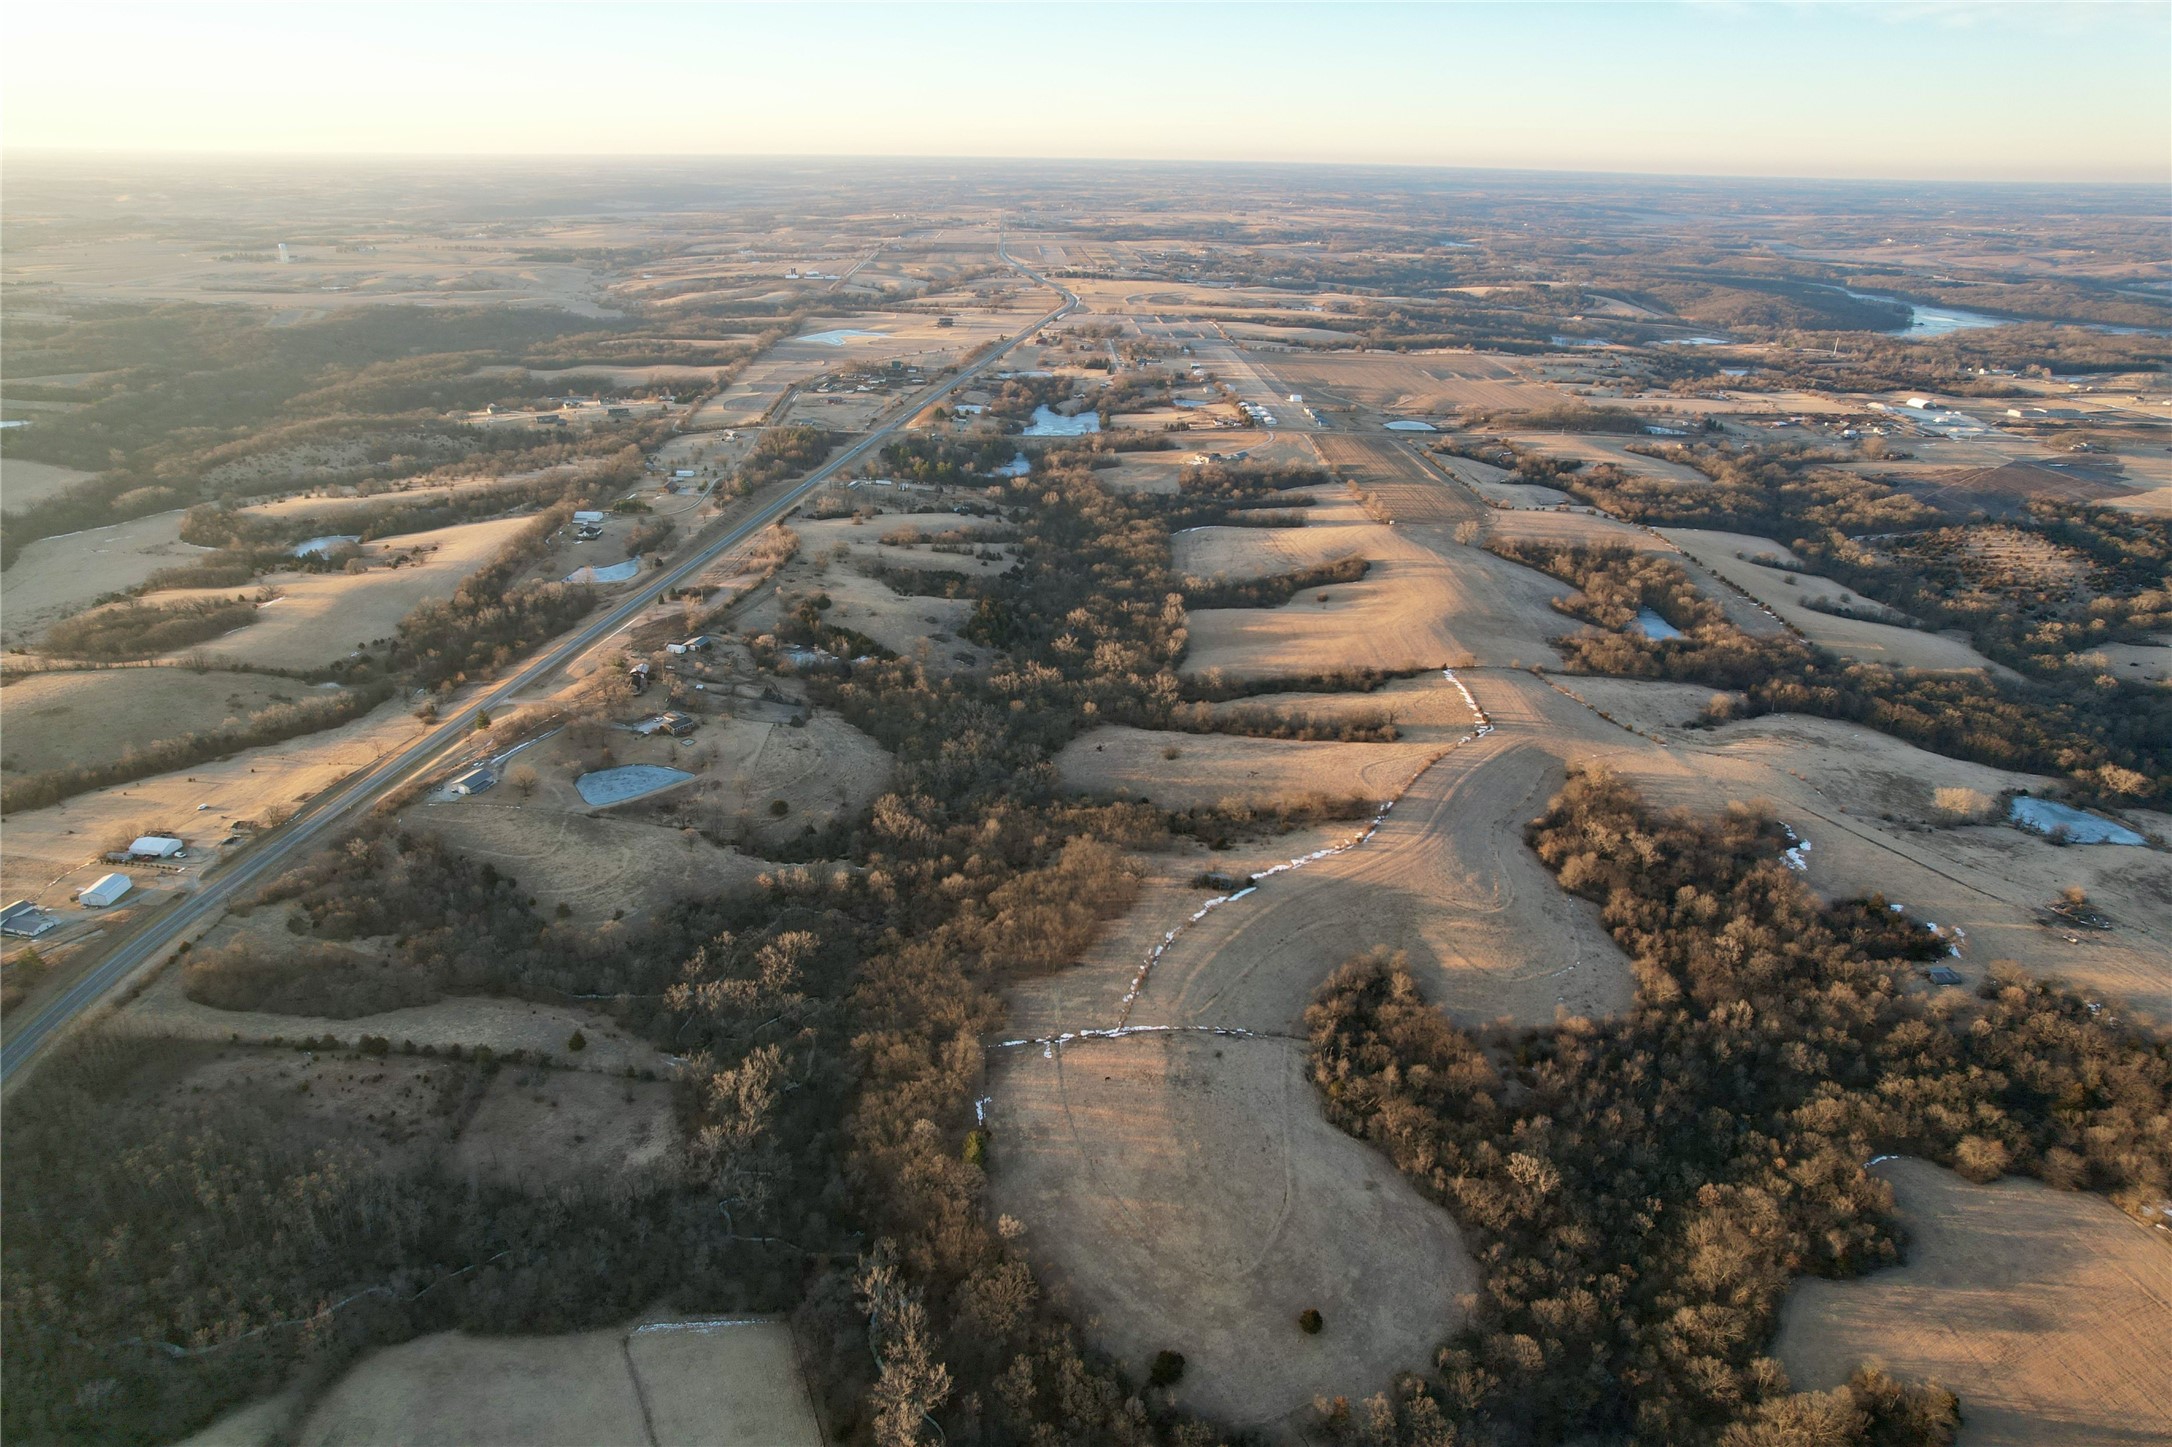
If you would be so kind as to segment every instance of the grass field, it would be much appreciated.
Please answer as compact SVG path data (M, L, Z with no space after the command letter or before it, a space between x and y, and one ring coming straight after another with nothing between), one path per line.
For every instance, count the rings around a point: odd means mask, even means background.
M407 535L399 540L400 548L435 548L419 565L372 569L362 574L330 573L278 575L268 580L279 598L259 609L255 621L232 634L181 652L269 667L308 669L342 658L361 645L394 635L401 621L422 601L449 598L468 575L487 563L529 520L508 518ZM154 601L169 602L204 597L232 597L232 590L175 590L152 595Z
M1487 685L1487 698L1507 702L1506 685L1526 697L1537 728L1609 763L1658 803L1712 811L1732 800L1763 801L1813 843L1804 878L1827 899L1856 898L1880 891L1916 918L1963 929L1959 957L1947 961L1974 984L1993 960L2014 960L2035 975L2059 977L2099 998L2120 999L2162 1021L2172 1016L2172 861L2160 850L2115 847L2063 848L1999 823L1951 828L1938 816L1932 797L1937 787L1967 787L1994 796L2007 789L2049 790L2055 781L1944 758L1858 726L1792 715L1774 715L1702 731L1674 727L1695 714L1710 691L1678 685L1564 676L1558 683L1621 722L1658 735L1664 743L1640 739L1568 699L1508 674ZM2117 922L2108 932L2053 930L2038 923L2035 912L2068 885L2079 885Z
M1634 475L1648 476L1678 485L1705 486L1710 482L1703 474L1686 465L1644 455L1630 450L1630 444L1650 440L1607 434L1511 433L1511 439L1548 457L1581 461L1587 464L1610 464Z
M255 1011L223 1011L186 999L179 970L168 968L134 1001L113 1014L111 1027L116 1033L221 1043L287 1041L327 1034L350 1041L366 1034L383 1036L398 1046L410 1040L417 1046L488 1048L503 1058L518 1050L551 1056L558 1065L595 1073L623 1084L626 1070L669 1074L671 1063L660 1050L621 1029L606 1016L580 1006L495 998L453 997L434 1003L341 1020ZM205 935L206 947L216 947L256 922L227 920ZM568 1052L567 1041L578 1030L588 1043L578 1054ZM275 942L281 928L275 923L258 936Z
M1292 354L1273 358L1274 374L1314 405L1352 405L1384 413L1431 418L1463 410L1527 409L1559 404L1569 399L1555 388L1525 379L1502 359L1471 352L1388 353L1336 352Z
M1298 801L1310 796L1361 797L1375 801L1394 796L1439 750L1434 742L1360 743L1260 739L1221 734L1189 734L1106 726L1081 735L1059 752L1054 761L1067 787L1099 793L1121 790L1169 808L1208 807L1226 803L1255 806Z
M1356 552L1359 535L1346 527L1329 525L1294 528L1201 527L1179 532L1171 538L1172 563L1178 575L1208 579L1248 580L1299 571ZM1309 520L1330 510L1314 507L1307 514Z
M0 459L0 511L18 512L77 483L89 480L98 475L65 467L21 459Z
M727 1326L612 1329L555 1337L475 1337L456 1332L426 1337L371 1354L342 1378L310 1412L296 1439L303 1447L459 1442L477 1447L642 1442L741 1447L813 1447L821 1441L785 1325L757 1319Z
M0 736L5 738L4 770L13 775L76 765L96 765L120 759L133 748L192 733L213 731L273 706L316 695L310 686L267 675L213 670L200 673L183 668L131 668L29 675L0 687Z
M497 1072L448 1153L444 1169L458 1177L510 1185L531 1193L588 1184L662 1167L679 1144L670 1083L633 1081L589 1072L512 1067ZM587 1051L569 1055L562 1042L554 1057L577 1062Z
M1140 1376L1158 1350L1177 1349L1188 1361L1178 1400L1236 1427L1264 1426L1309 1410L1315 1394L1364 1396L1385 1388L1395 1371L1419 1369L1457 1317L1456 1297L1476 1287L1477 1275L1447 1214L1426 1201L1376 1152L1327 1124L1311 1095L1301 1044L1288 1040L1148 1035L1067 1046L1049 1056L1034 1048L1004 1052L993 1067L991 1205L1028 1223L1024 1244L1055 1299L1080 1313L1094 1337ZM1317 1337L1300 1332L1295 1317L1308 1307L1323 1312L1327 1329Z
M1813 574L1763 566L1748 560L1767 555L1796 562L1787 548L1769 539L1743 534L1669 527L1662 533L1708 570L1742 588L1814 642L1848 658L1909 668L2005 672L1964 641L1892 624L1842 617L1804 606L1800 600L1815 598L1875 612L1882 608L1841 585Z
M1388 526L1373 522L1337 488L1326 488L1320 505L1308 510L1303 547L1319 558L1357 553L1374 563L1365 579L1331 587L1325 604L1310 592L1277 609L1200 610L1189 615L1190 645L1182 670L1191 675L1219 669L1234 677L1291 675L1367 666L1379 668L1435 667L1471 658L1529 663L1556 661L1547 639L1568 632L1568 621L1551 611L1548 600L1568 590L1535 572L1453 542L1447 526ZM1286 571L1268 530L1232 530L1227 541L1214 543L1219 570L1240 576ZM1258 531L1256 542L1234 534Z
M82 794L52 807L10 814L6 824L6 849L0 852L0 880L10 897L62 898L97 875L82 872L107 841L164 828L182 828L192 841L213 844L240 820L263 820L272 812L289 809L357 769L412 741L422 726L397 701L340 728L241 753L185 771Z
M1804 1280L1788 1299L1776 1352L1798 1391L1842 1384L1858 1360L1877 1360L1902 1379L1936 1381L1959 1394L1963 1416L1962 1447L2097 1447L2172 1441L2172 1375L2163 1349L2172 1332L2172 1246L2098 1197L2060 1192L2017 1178L1979 1186L1924 1161L1892 1160L1877 1169L1891 1183L1910 1243L1905 1264L1856 1281Z
M565 904L577 919L595 921L621 911L636 917L694 895L714 896L752 889L755 877L767 866L763 861L717 846L688 831L633 819L597 817L520 804L504 784L491 794L442 805L418 806L405 816L410 827L435 833L466 855L489 862L533 893L547 913Z
M208 551L178 541L184 513L173 511L99 528L38 540L27 545L0 577L0 634L10 645L33 641L58 619L90 606L103 595L121 592L141 584L159 569L185 564Z
M1465 490L1419 457L1409 446L1390 436L1329 435L1317 439L1321 459L1335 472L1359 483L1400 525L1412 523L1452 523L1481 518L1486 510Z

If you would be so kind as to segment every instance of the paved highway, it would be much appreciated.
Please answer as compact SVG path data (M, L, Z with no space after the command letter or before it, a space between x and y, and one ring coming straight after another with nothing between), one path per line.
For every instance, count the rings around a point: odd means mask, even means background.
M659 593L686 582L723 553L789 512L812 490L883 443L916 414L996 363L1021 341L1075 309L1078 297L1014 260L999 241L999 256L1020 273L1060 293L1062 304L975 363L922 394L890 421L664 573L646 579L630 596L549 649L496 688L470 701L409 747L318 796L285 825L168 912L123 940L107 957L27 1022L0 1050L0 1085L10 1081L77 1018L175 945L195 924L216 918L235 897L307 851L313 843L402 782L472 744L472 725L478 710L504 708L511 699L596 644L632 623Z

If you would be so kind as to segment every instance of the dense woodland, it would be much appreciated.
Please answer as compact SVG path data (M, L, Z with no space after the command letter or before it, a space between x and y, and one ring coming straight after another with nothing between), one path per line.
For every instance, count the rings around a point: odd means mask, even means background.
M1979 1181L2021 1172L2066 1189L2102 1191L2131 1211L2155 1205L2172 1186L2172 1049L2161 1036L2060 988L1997 973L1973 1001L1912 989L1918 963L1943 953L1941 941L1876 899L1824 907L1778 857L1788 838L1768 816L1741 808L1712 820L1656 813L1608 775L1577 775L1531 828L1531 845L1566 890L1592 901L1637 972L1637 1004L1625 1017L1532 1030L1462 1031L1422 998L1402 959L1375 952L1344 965L1307 1013L1315 1077L1336 1123L1384 1149L1421 1189L1456 1213L1485 1278L1469 1320L1454 1330L1431 1372L1401 1384L1392 1403L1350 1413L1344 1438L1362 1443L1553 1443L1585 1437L1775 1447L1797 1443L1943 1444L1954 1440L1954 1399L1865 1376L1836 1396L1796 1396L1767 1351L1787 1284L1798 1275L1851 1276L1898 1259L1891 1192L1864 1164L1885 1151L1927 1156Z
M743 495L774 482L805 472L823 460L833 448L836 439L822 429L806 423L766 429L756 444L735 470L734 485Z

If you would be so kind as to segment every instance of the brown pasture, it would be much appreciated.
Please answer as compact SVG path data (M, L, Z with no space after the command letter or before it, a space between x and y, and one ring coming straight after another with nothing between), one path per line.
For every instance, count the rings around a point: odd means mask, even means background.
M564 1336L474 1337L461 1332L439 1333L372 1353L341 1378L313 1408L297 1435L302 1447L453 1442L479 1447L646 1441L678 1447L815 1447L821 1440L786 1327L781 1322L733 1319L729 1325L686 1324L677 1330L613 1328Z
M1905 1264L1853 1281L1805 1279L1790 1294L1775 1351L1798 1391L1826 1389L1843 1383L1859 1361L1874 1360L1903 1380L1938 1382L1961 1398L1963 1447L2102 1447L2172 1441L2172 1372L2163 1349L2172 1332L2172 1249L2162 1231L2139 1226L2103 1199L2014 1178L1980 1186L1925 1161L1902 1158L1876 1168L1892 1186L1909 1242Z
M1768 567L1749 560L1768 555L1789 563L1796 561L1787 549L1773 540L1742 534L1670 527L1661 532L1704 568L1744 590L1815 643L1850 658L1908 668L2005 672L1964 641L1892 624L1838 616L1802 605L1802 599L1818 599L1875 612L1884 610L1841 585L1811 573Z
M1464 410L1513 410L1559 404L1568 399L1556 389L1523 378L1503 360L1471 352L1380 353L1342 351L1295 353L1274 358L1275 374L1314 405L1354 406L1401 415L1432 417Z
M34 640L59 619L83 609L105 594L122 592L145 582L155 571L188 563L209 551L178 541L183 512L174 511L28 543L0 577L0 607L6 619L0 633L11 644Z
M260 674L163 667L41 673L9 681L0 691L0 736L5 738L4 769L11 775L76 765L92 766L119 760L134 748L192 733L211 732L278 704L318 696L308 685Z
M1316 439L1322 461L1340 477L1356 483L1375 498L1398 523L1451 523L1482 518L1485 510L1468 491L1392 436L1359 436L1332 434Z
M266 667L309 669L345 657L357 647L394 634L399 624L420 602L450 598L465 578L491 560L515 532L528 525L526 518L507 518L403 536L392 547L399 552L431 547L420 562L395 568L376 566L361 574L335 573L279 574L265 581L279 596L258 610L254 621L226 636L177 652L174 656L197 655ZM178 589L151 595L159 603L234 597L234 590Z
M92 480L97 474L60 466L16 458L0 459L0 511L17 512L82 482Z
M1365 579L1328 588L1328 602L1310 591L1278 609L1197 610L1189 615L1190 643L1182 671L1195 674L1219 670L1233 677L1266 677L1364 667L1391 669L1435 667L1468 659L1530 663L1556 661L1547 640L1569 631L1569 621L1550 610L1549 601L1569 590L1544 576L1453 541L1446 525L1389 526L1373 522L1338 489L1318 489L1322 502L1308 511L1302 547L1318 559L1357 553L1373 563ZM1271 530L1241 529L1210 541L1219 570L1234 577L1286 571ZM1256 543L1242 535L1259 532Z
M261 1043L327 1036L350 1043L365 1035L383 1036L397 1048L408 1042L442 1051L455 1046L467 1052L485 1046L502 1058L516 1051L551 1057L557 1065L621 1079L628 1070L668 1075L673 1066L664 1053L596 1011L574 1004L549 1004L505 998L453 997L431 1004L345 1019L220 1010L187 999L180 970L168 967L138 997L114 1013L109 1027L117 1034L204 1041ZM204 947L216 947L244 932L275 946L284 930L272 919L266 927L228 917L204 936ZM587 1042L582 1052L569 1053L566 1042L578 1030ZM365 948L390 942L362 942Z
M1260 739L1223 734L1188 734L1123 727L1103 727L1078 736L1054 760L1066 786L1093 793L1124 792L1172 809L1215 806L1266 807L1322 795L1337 799L1356 797L1378 800L1393 797L1439 750L1434 742L1357 743Z
M517 1187L532 1193L599 1184L616 1178L656 1171L670 1160L678 1144L670 1083L634 1081L602 1074L531 1067L507 1067L495 1075L449 1151L444 1169L461 1178ZM556 1056L578 1062L582 1053L569 1055L562 1041Z

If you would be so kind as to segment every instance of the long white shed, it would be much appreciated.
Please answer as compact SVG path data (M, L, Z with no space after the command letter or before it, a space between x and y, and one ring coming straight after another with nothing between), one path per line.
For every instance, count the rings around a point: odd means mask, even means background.
M132 882L124 875L117 872L106 874L81 891L77 896L78 902L88 907L106 907L116 902L127 894L132 888Z

